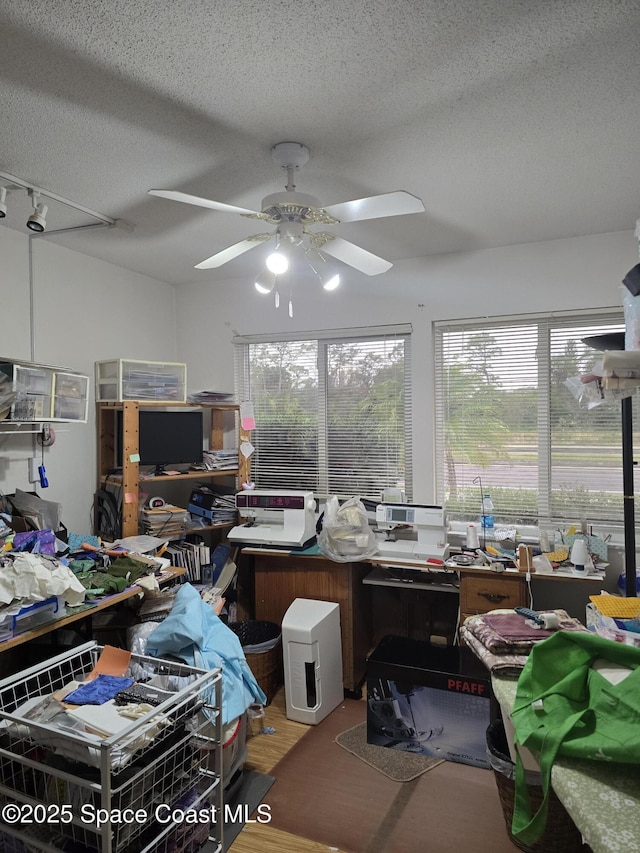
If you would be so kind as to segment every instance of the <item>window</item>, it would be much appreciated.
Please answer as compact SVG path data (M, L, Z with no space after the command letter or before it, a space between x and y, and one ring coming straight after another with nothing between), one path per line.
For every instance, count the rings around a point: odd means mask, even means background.
M498 522L536 524L539 520L623 522L621 403L600 405L590 409L580 405L564 381L589 371L598 361L599 353L582 342L585 337L625 330L621 311L611 311L442 323L435 323L437 495L453 518L480 515L481 489L491 494ZM634 412L634 433L638 421Z
M239 400L252 400L257 425L251 439L255 450L252 460L252 476L260 488L312 490L319 498L334 494L340 497L358 496L379 499L382 488L399 487L411 495L411 385L410 327L395 327L325 333L310 333L308 337L239 337L234 339L236 387Z

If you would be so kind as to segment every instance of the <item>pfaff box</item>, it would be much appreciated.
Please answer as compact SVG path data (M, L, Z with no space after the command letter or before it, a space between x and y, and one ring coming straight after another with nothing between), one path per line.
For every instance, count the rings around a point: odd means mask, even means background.
M373 744L486 768L490 767L486 746L486 732L491 716L491 688L489 672L468 648L433 645L429 643L396 636L385 636L370 656L367 663L367 742Z

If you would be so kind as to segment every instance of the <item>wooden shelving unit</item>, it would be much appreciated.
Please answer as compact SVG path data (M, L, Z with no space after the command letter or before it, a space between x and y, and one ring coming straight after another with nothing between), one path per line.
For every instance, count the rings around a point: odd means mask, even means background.
M140 484L163 483L185 480L210 480L235 478L236 487L250 479L250 460L239 453L239 468L214 471L195 471L169 476L140 476L140 467L138 461L131 461L139 452L139 413L141 409L160 408L169 410L186 408L208 410L211 414L209 445L211 449L223 449L225 427L229 428L229 420L233 417L238 446L250 437L248 432L242 429L240 422L239 405L229 403L196 405L191 403L177 403L166 401L135 401L129 400L120 402L100 402L96 404L98 476L98 490L109 484L117 484L122 490L122 537L138 534ZM123 457L120 461L123 474L116 477L114 473L114 465L116 442L116 411L123 411ZM194 532L221 529L231 525L213 525L195 528Z

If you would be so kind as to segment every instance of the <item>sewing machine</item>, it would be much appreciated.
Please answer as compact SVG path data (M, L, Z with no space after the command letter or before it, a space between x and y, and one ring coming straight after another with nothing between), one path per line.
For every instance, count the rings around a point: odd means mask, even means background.
M447 558L449 550L446 540L444 510L441 506L409 504L381 503L376 506L376 524L379 531L387 531L386 538L377 542L380 556L394 561L413 560L432 562L439 564Z
M312 491L278 490L264 490L257 489L243 491L236 494L236 507L240 516L249 520L232 528L227 537L228 541L281 547L304 547L314 539L316 532L315 500Z

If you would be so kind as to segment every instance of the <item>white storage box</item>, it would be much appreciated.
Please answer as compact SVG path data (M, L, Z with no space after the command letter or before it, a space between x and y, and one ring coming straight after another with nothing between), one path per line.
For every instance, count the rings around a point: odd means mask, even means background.
M122 359L95 362L96 388L96 401L121 401L128 400L186 402L186 364L182 363L154 362Z
M0 363L0 371L11 380L16 397L9 414L9 419L15 421L40 422L74 421L86 423L88 411L88 397L89 377L65 369L44 365L18 363L7 361Z

